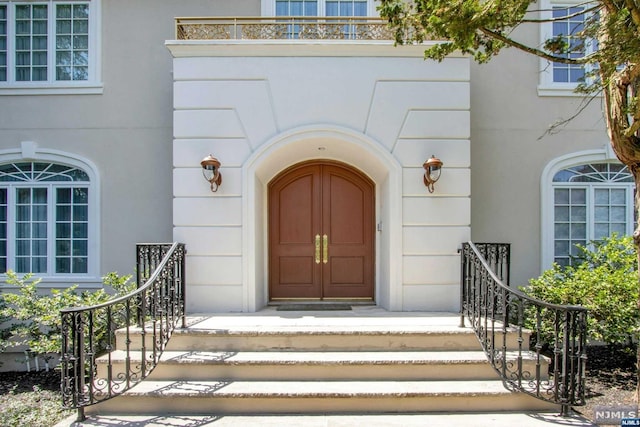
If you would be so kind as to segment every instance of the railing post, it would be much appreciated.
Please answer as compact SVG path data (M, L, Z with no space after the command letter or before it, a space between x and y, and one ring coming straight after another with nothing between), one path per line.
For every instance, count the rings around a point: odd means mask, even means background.
M186 256L186 250L183 244L180 248L180 284L181 288L180 295L180 306L182 317L182 327L183 329L187 328L186 313Z
M464 309L465 304L466 284L467 277L465 268L467 260L467 255L465 249L465 243L463 243L460 249L457 250L460 255L460 316L460 320L459 327L465 327L464 316L465 316Z

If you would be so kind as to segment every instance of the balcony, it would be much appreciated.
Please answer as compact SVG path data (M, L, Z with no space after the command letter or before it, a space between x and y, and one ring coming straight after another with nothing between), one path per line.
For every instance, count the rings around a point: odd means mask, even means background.
M387 26L387 22L381 18L361 17L312 17L249 17L235 18L223 17L188 17L176 18L176 40L295 40L394 40L394 34Z

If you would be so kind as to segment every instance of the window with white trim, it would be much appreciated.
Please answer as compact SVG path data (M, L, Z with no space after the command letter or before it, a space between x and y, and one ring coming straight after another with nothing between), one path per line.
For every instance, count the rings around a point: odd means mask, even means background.
M12 87L75 86L86 86L97 82L98 70L97 33L97 0L73 1L52 0L37 2L11 1L0 0L0 88Z
M48 162L13 162L0 165L0 272L5 272L10 269L20 273L34 273L42 276L71 275L88 275L91 271L90 199L91 185L88 174L77 167Z
M634 179L625 166L618 163L589 163L563 169L554 174L552 182L553 192L553 261L563 266L571 265L579 254L576 244L585 246L591 241L596 241L613 234L628 235L633 232L634 220Z
M597 41L589 39L584 39L580 34L584 29L587 14L582 13L590 7L587 3L566 1L562 2L546 1L542 2L543 8L541 19L549 21L543 24L541 32L541 42L558 37L562 38L569 48L569 52L556 55L571 59L581 58L597 49ZM559 62L550 63L546 60L540 60L542 69L540 87L543 95L548 94L558 95L563 90L565 95L570 95L578 84L584 82L588 70L584 65L576 64L567 64ZM550 93L545 93L544 89L552 91Z

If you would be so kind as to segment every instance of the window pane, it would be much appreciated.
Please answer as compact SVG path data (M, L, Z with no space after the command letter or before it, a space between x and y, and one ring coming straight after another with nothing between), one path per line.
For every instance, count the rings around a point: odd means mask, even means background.
M574 221L586 221L586 207L578 206L576 207L572 207L571 210L571 220Z
M88 253L88 245L86 240L78 240L74 243L73 250L73 255L76 256L86 256Z
M572 224L570 228L570 236L572 240L580 239L585 240L586 240L587 236L586 231L586 224L582 224L576 223L577 224Z
M63 256L67 256L71 255L71 240L57 240L56 243L56 253L58 257Z
M607 189L596 189L595 192L595 203L599 205L608 205L609 203L609 190Z
M607 223L597 223L596 225L595 223L594 235L594 239L596 240L600 240L605 237L609 236L609 224Z
M73 209L73 220L76 221L87 221L88 219L88 207L86 206L74 206Z
M626 208L624 207L612 207L611 210L611 218L612 222L624 222L626 219Z
M556 224L554 228L555 230L555 237L557 238L564 239L569 237L569 224Z
M16 254L19 256L26 256L30 255L31 242L27 240L18 240L16 243Z
M20 257L16 257L16 272L21 273L27 273L31 272L30 259L28 258Z
M70 238L71 236L71 224L69 223L62 223L58 222L56 225L56 237L61 238Z
M87 259L83 257L77 257L73 259L73 267L72 272L75 274L87 273L88 269Z
M7 5L0 5L0 81L7 81ZM0 273L5 271L0 269ZM0 262L4 259L0 258Z
M88 5L58 5L56 13L56 28L58 32L56 40L56 80L70 80L79 81L88 80L89 49L88 36L89 32L88 9Z
M39 204L46 204L47 202L47 189L45 188L37 188L33 189L33 202Z
M578 189L573 189L570 194L570 199L572 204L585 204L586 202L586 190Z
M16 5L15 27L16 65L15 72L17 81L47 81L48 18L47 16L48 6L45 4L36 4L34 5Z
M558 204L568 204L569 200L569 190L567 189L557 189L554 191L555 203Z
M554 254L557 256L565 256L569 254L569 242L566 240L556 240L554 246Z
M79 224L74 224L73 227L73 237L76 238L86 238L88 237L88 233L87 224L81 223Z
M39 222L48 220L47 219L47 207L46 205L44 206L33 206L32 213L33 222L34 221L39 221Z
M56 258L56 273L71 273L71 262L70 258Z
M46 240L33 240L32 243L32 251L33 255L38 256L46 255L47 251Z
M89 5L87 4L77 4L79 5L74 5L73 10L73 17L77 19L88 19L89 15Z
M71 207L62 205L62 206L58 205L56 209L56 213L57 219L58 222L65 221L70 221L71 219Z
M56 9L56 18L61 20L63 19L67 19L72 17L71 7L73 6L69 5L58 5Z
M56 192L57 203L60 204L67 204L71 203L71 189L69 188L58 188Z
M71 49L72 43L72 36L68 35L58 35L56 38L56 48L59 52L57 53L56 57L61 54L60 50L66 50ZM69 58L70 56L70 52L64 52L68 54L69 54Z
M612 189L611 192L611 203L617 205L626 205L626 191L623 189Z
M19 222L17 223L16 224L16 237L19 238L30 238L31 236L31 228L30 223L26 222Z
M73 191L73 200L74 204L87 204L88 202L88 189L86 188L74 188Z
M595 207L595 221L598 222L608 222L609 220L609 209L606 207Z
M556 208L555 206L555 220L558 221L568 221L569 219L569 207L562 206L562 207L557 206Z

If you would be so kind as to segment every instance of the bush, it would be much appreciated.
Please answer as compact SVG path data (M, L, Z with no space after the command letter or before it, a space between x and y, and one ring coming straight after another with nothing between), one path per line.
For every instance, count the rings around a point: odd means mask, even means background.
M522 290L530 296L552 303L559 304L582 305L588 309L588 336L590 340L602 341L608 344L622 344L638 337L638 321L640 317L638 307L638 290L637 253L631 237L619 237L615 235L602 241L590 243L593 249L580 246L580 262L575 266L561 267L556 264L539 277L530 281L530 285Z
M7 271L6 283L15 289L0 294L0 317L10 319L9 326L4 328L4 333L10 338L4 341L5 347L14 347L26 345L34 355L42 357L47 364L55 355L60 353L62 344L61 339L61 319L60 310L71 307L92 305L105 302L112 297L104 290L77 292L77 285L62 289L52 289L49 295L45 295L37 289L40 279L33 279L33 274L27 274L20 278L14 271ZM112 287L118 294L126 292L134 285L129 283L131 276L119 276L115 273L110 273L102 279L105 284Z

